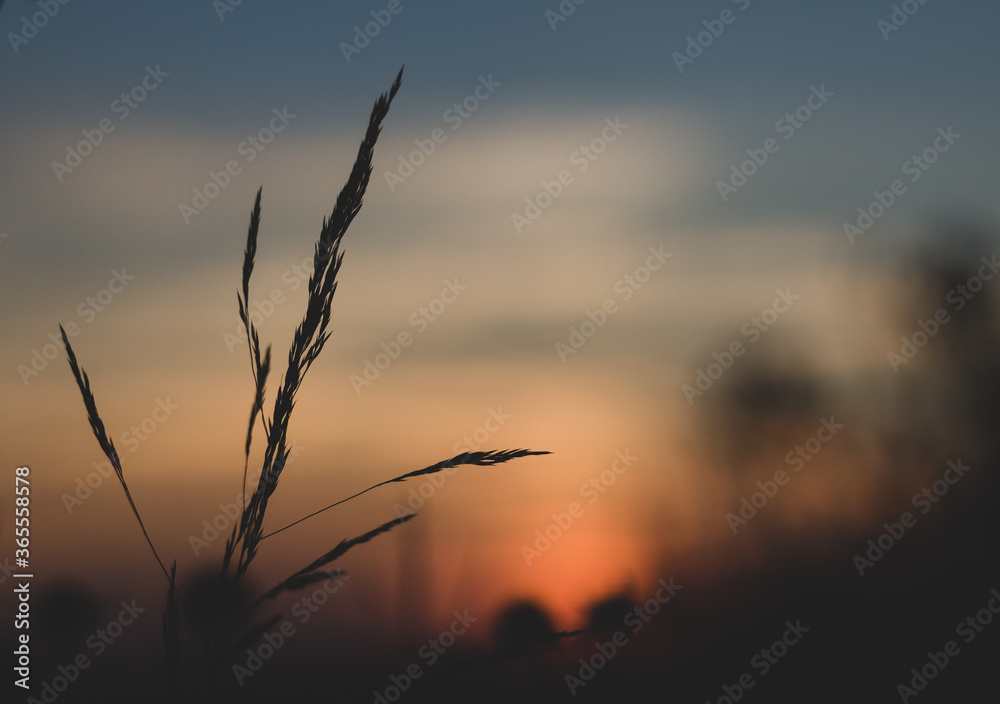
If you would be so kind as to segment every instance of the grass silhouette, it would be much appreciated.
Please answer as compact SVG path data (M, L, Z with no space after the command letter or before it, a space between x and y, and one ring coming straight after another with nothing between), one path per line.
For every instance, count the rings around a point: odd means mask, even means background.
M218 595L237 595L264 540L338 505L385 485L459 466L492 466L526 456L550 453L525 449L468 452L378 483L276 530L265 532L266 511L289 458L288 429L297 394L305 376L330 337L331 307L344 254L341 250L344 235L361 207L373 168L374 148L389 107L401 84L402 68L389 90L376 100L352 170L329 217L325 218L314 252L314 270L308 282L306 311L293 336L287 362L270 415L265 412L265 389L273 366L270 345L262 352L258 330L249 314L249 286L254 267L260 225L262 188L257 193L249 223L238 302L240 317L246 328L254 387L253 401L246 433L243 475L244 498L241 514L227 540L218 579ZM261 638L280 616L247 626L257 609L269 600L345 574L329 566L355 546L366 542L416 517L414 513L386 522L359 536L345 540L245 605L236 599L220 598L219 602L230 607L209 624L199 623L178 585L176 560L169 570L155 548L130 491L118 453L101 419L87 373L81 367L65 332L60 325L70 367L79 388L93 433L112 465L146 541L166 579L168 587L163 622L168 692L180 692L182 616L185 612L205 651L205 684L210 688L229 659ZM259 421L266 445L257 482L249 498L245 495L255 429Z

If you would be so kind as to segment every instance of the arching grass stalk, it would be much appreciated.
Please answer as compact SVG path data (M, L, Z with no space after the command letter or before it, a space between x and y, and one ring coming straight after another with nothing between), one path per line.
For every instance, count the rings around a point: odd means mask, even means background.
M402 69L388 92L381 95L373 107L365 135L350 174L329 217L324 219L314 252L314 270L308 282L306 312L296 328L270 416L265 412L265 392L272 365L270 345L262 353L259 333L249 313L249 286L254 267L261 220L262 188L256 195L247 234L240 289L237 294L240 318L246 328L254 391L244 447L242 512L225 545L219 576L220 594L235 593L257 555L261 541L378 487L458 466L492 466L526 456L549 453L522 449L465 453L373 485L345 499L330 504L280 528L265 533L266 511L289 458L289 423L303 379L328 340L332 303L343 258L342 244L345 233L360 210L373 168L374 149L384 120L401 83ZM329 565L354 547L413 519L416 513L393 519L355 538L342 540L338 545L266 591L248 606L223 615L217 633L204 634L195 622L196 631L206 645L208 681L229 656L254 643L275 623L275 617L243 629L257 608L286 592L300 590L322 581L343 576L343 571L331 569ZM67 336L63 333L69 363L81 393L95 437L111 463L149 547L168 582L167 605L163 619L169 690L176 691L181 652L180 609L193 616L177 586L176 561L168 572L153 543L126 482L120 459L98 412L88 376L80 367ZM245 497L253 435L259 417L265 442L262 464L252 495Z

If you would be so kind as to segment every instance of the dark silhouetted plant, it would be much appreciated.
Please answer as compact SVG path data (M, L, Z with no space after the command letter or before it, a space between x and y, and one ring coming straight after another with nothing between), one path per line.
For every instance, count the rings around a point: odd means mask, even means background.
M246 434L243 475L244 497L242 511L227 541L218 578L219 595L237 593L264 540L322 512L379 487L458 466L492 466L525 456L549 453L524 449L465 453L376 484L276 530L265 533L266 510L289 458L288 428L296 397L305 376L330 336L331 307L343 258L341 247L345 233L359 211L371 176L374 149L383 121L401 83L402 69L388 92L377 99L353 167L329 218L325 218L315 247L314 270L308 282L306 312L295 331L270 417L264 411L265 390L272 363L270 345L261 353L259 333L249 313L249 285L254 266L261 215L261 190L257 192L248 230L238 302L241 321L245 325L255 391ZM256 642L275 622L277 617L246 627L254 612L269 599L345 574L328 566L354 547L416 517L414 513L387 522L355 538L342 540L337 546L260 595L247 606L234 606L237 612L223 614L210 633L192 617L193 626L206 651L208 681L231 656ZM176 561L168 571L155 548L127 484L120 458L99 414L87 374L80 366L64 330L62 335L72 372L78 384L94 435L112 465L145 538L168 583L167 602L162 621L169 689L176 692L181 656L180 612L191 610L178 586ZM245 492L254 430L259 418L266 445L257 483L247 500ZM239 604L222 598L221 603Z

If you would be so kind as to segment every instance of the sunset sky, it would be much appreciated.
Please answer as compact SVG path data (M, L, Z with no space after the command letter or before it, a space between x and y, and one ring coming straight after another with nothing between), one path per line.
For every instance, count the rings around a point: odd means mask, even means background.
M295 326L302 316L313 244L353 163L373 103L405 64L402 85L383 126L364 207L347 234L330 342L304 381L289 431L300 449L280 482L267 521L273 529L382 480L469 450L527 448L553 452L492 468L463 468L438 486L417 480L381 489L265 541L254 568L262 589L349 537L389 520L424 488L418 519L344 557L358 619L392 634L465 608L486 614L515 597L536 598L564 629L577 625L590 601L628 586L643 595L675 570L709 573L737 539L757 550L752 529L734 536L725 517L831 416L846 425L768 510L782 526L827 529L881 522L870 484L881 459L854 401L872 389L862 379L892 380L886 353L899 349L897 255L937 219L964 218L995 228L998 221L998 5L981 2L927 3L896 27L890 3L604 3L529 3L69 3L36 28L37 2L7 0L0 13L5 45L0 51L0 296L3 300L0 467L31 466L36 572L47 580L73 579L114 601L165 588L113 475L77 503L70 499L103 460L57 338L64 324L120 454L132 493L161 555L176 557L181 573L218 566L223 539L196 553L191 544L240 492L243 441L253 388L235 299L253 196L263 186L261 236L251 292L261 334L276 354L268 410ZM808 370L837 390L823 407L766 437L742 474L728 471L730 438L718 433L716 410L739 375L770 367ZM547 549L528 559L538 537L576 502L578 515ZM430 615L418 618L396 588L402 582L427 595ZM700 395L684 394L714 362L730 367ZM14 519L5 501L0 532L7 541Z

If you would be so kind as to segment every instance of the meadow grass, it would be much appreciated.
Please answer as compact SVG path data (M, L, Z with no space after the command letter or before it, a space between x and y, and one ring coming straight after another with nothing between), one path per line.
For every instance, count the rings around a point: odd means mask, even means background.
M218 595L236 595L264 540L327 510L382 486L460 466L492 466L530 455L543 455L549 452L524 449L468 452L378 483L273 531L264 528L268 506L285 468L290 452L288 431L296 397L305 376L330 337L331 308L344 255L342 248L343 237L361 208L373 168L374 148L390 105L401 84L402 69L389 90L376 100L352 170L329 217L325 218L314 250L314 270L308 282L305 314L295 330L270 415L265 410L266 387L272 368L271 346L261 349L259 332L249 313L249 289L256 256L261 217L262 190L258 190L251 214L244 254L241 285L237 295L240 318L246 329L254 391L244 445L242 512L227 540L218 576ZM70 367L82 396L91 428L104 454L108 457L145 539L167 582L166 606L162 617L168 692L179 693L182 664L182 619L184 615L204 649L205 683L209 687L233 656L257 642L279 617L274 617L249 625L259 607L287 592L294 592L326 580L342 577L344 572L329 566L352 548L415 518L415 513L393 519L357 537L346 539L243 606L235 599L220 599L229 608L210 624L197 619L178 584L176 560L168 570L153 544L127 483L120 457L99 413L89 377L80 366L65 331L60 327ZM247 499L246 489L255 429L259 423L265 445L262 463L252 492Z

